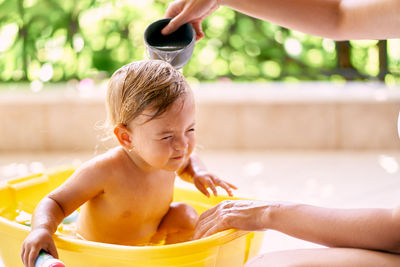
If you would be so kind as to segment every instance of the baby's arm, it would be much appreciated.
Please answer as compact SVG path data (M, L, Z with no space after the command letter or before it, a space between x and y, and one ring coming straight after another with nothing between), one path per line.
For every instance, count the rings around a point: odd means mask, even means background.
M237 187L227 182L220 179L216 176L208 172L204 164L194 152L187 161L177 172L177 173L182 180L193 183L196 187L196 188L209 198L210 195L206 188L210 188L215 196L217 196L216 186L220 186L232 197L232 189L237 189Z
M103 192L103 183L101 179L106 176L100 172L100 168L98 168L96 162L87 162L80 168L62 185L53 191L39 202L32 216L31 232L25 240L22 246L21 257L25 266L30 267L34 267L35 260L42 249L50 253L54 257L58 258L57 251L52 236L63 219L88 200Z
M33 267L36 259L41 249L45 250L51 254L58 259L58 254L53 240L52 235L56 230L58 225L64 217L63 211L59 205L52 199L48 197L46 197L41 200L36 208L32 217L32 221L31 232L25 240L22 246L21 257L23 262L25 266L29 267Z

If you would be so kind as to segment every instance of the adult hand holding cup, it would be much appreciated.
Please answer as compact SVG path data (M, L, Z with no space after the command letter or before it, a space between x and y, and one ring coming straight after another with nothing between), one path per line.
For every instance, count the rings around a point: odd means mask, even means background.
M181 68L188 62L192 55L196 38L194 29L190 23L186 23L180 27L174 32L168 35L163 35L161 31L169 22L171 18L164 18L156 21L150 24L146 29L144 33L144 39L147 51L150 59L158 59L163 60L169 63L177 69Z

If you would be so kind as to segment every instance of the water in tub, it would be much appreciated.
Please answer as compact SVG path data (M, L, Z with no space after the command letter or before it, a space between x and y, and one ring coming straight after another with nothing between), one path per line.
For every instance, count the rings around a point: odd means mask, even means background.
M79 238L79 236L76 232L76 225L75 223L78 217L78 213L79 212L75 211L63 220L62 224L59 225L57 231L61 234L66 235L72 237ZM31 227L31 221L32 215L22 210L17 210L18 215L15 217L15 221L23 225Z
M77 234L76 222L78 218L79 214L79 210L75 211L65 218L62 222L58 227L57 229L57 233L66 236L79 239L84 239L78 232ZM31 226L31 222L32 214L26 212L22 210L17 210L17 215L14 220L19 223L26 226ZM162 245L164 244L164 240L159 241L161 242L155 243L149 243L137 245L140 246L144 245L157 246ZM1 264L0 267L2 267Z

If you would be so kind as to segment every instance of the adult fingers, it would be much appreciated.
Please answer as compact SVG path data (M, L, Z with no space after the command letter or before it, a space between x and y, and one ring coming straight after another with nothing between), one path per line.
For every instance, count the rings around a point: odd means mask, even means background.
M207 218L207 219L202 221L197 224L195 229L194 231L193 240L201 238L204 234L205 233L213 226L213 223L214 219Z
M206 237L218 232L225 230L229 228L229 225L227 224L224 216L220 216L220 214L215 214L212 216L207 218L200 223L199 227L195 229L195 233L194 237L197 239Z
M207 210L202 214L200 215L199 219L195 228L195 233L194 237L198 238L202 237L205 233L215 225L219 224L222 225L228 229L229 227L226 220L229 217L223 216L223 215L227 209L228 209L233 205L231 201L227 200L226 200Z
M182 10L186 4L186 1L184 0L178 0L171 2L168 6L165 13L164 17L167 18L172 18L178 15Z
M202 213L199 219L200 220L204 218L208 217L215 213L220 213L222 214L233 207L237 201L238 200L224 200L222 201L213 207L209 209Z
M215 207L210 208L201 214L198 221L199 221L199 222L205 218L209 217L210 216L216 212L219 208L219 206L222 204L220 203L214 206Z
M215 224L204 233L200 238L204 238L216 233L220 232L224 230L225 230L229 229L227 228L222 224L219 223Z
M200 236L210 227L210 223L213 223L216 218L218 218L218 209L214 208L210 208L210 209L202 213L199 218L196 224L194 232L193 239L197 239Z
M192 23L194 29L196 33L196 41L197 41L204 37L205 35L202 29L201 21L197 21Z
M167 35L175 31L182 25L188 21L187 19L187 15L184 9L183 11L173 18L168 24L168 25L163 28L161 32L163 35Z
M219 210L214 210L214 212L210 213L209 212L207 216L204 216L204 213L200 216L196 224L196 229L200 229L204 228L208 224L211 222L216 221L214 220L218 219Z

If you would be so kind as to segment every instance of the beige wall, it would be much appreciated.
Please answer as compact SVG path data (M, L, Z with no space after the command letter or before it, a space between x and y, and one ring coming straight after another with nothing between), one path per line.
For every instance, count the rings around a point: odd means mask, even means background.
M281 84L242 84L221 83L217 84L202 84L194 87L197 105L197 143L206 149L318 149L400 149L400 140L397 134L397 120L400 109L400 88L387 88L379 84L358 84L336 85L324 83L313 83L285 85ZM93 96L67 93L62 90L57 92L33 94L22 93L12 94L0 94L0 151L48 151L59 150L76 151L100 149L113 145L109 142L101 142L105 132L98 127L104 122L105 114L103 93L97 93Z

